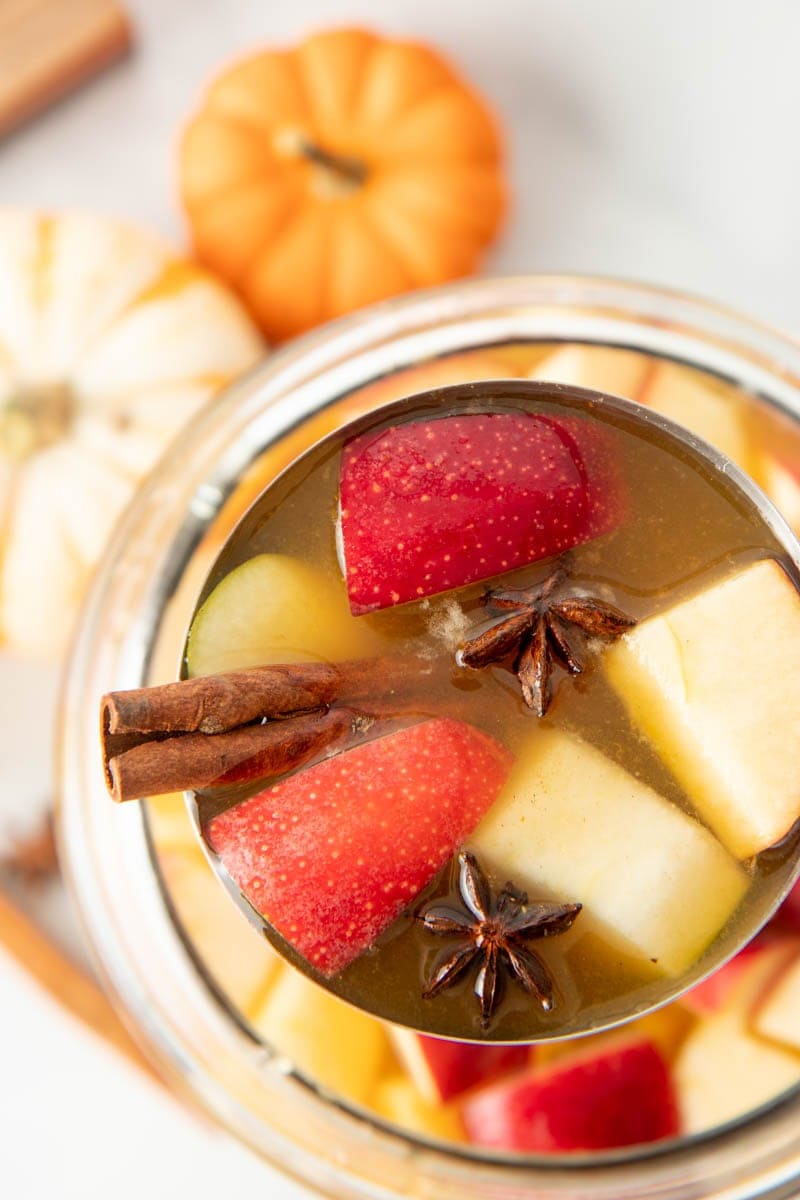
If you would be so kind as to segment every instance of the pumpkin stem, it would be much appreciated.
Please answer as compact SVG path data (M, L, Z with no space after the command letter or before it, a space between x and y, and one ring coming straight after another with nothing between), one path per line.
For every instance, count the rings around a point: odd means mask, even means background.
M69 430L74 412L74 399L70 389L66 384L57 383L21 388L0 408L0 453L12 461L19 463L41 450L61 440Z
M301 143L300 152L307 160L330 171L343 181L356 187L362 185L366 180L368 174L366 165L362 161L355 158L330 152L314 143L305 140Z

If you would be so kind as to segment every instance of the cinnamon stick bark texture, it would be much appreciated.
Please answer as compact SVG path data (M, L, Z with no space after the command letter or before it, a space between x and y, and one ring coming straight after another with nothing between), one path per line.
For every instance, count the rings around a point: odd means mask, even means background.
M371 720L348 708L337 708L244 727L215 735L195 733L142 743L110 759L107 766L108 784L113 800L120 802L168 792L187 790L277 776L295 769L332 747L345 744L369 727Z
M106 735L189 733L217 734L266 717L278 717L325 707L336 701L357 702L380 695L386 701L396 692L425 686L434 671L431 661L423 658L387 659L355 660L336 664L318 663L285 664L243 669L154 687L107 694L102 701L102 726Z
M345 745L366 734L376 717L414 711L429 690L434 671L443 669L425 657L364 659L334 664L310 663L272 665L106 695L101 702L101 736L107 788L116 802L172 792L278 776L299 767L330 748Z

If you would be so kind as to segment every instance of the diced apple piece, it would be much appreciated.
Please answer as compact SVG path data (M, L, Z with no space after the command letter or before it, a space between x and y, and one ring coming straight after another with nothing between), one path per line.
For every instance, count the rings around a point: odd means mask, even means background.
M512 759L504 747L474 726L448 718L437 718L396 729L310 766L213 817L204 827L208 843L241 893L312 966L330 978L368 949L448 862L493 803L508 775Z
M184 793L168 793L146 801L147 815L151 836L156 850L161 852L171 849L197 850L198 846L198 837L187 810Z
M269 1045L288 1058L297 1069L318 1085L346 1098L360 1103L367 1100L389 1060L388 1041L384 1028L377 1019L361 1012L327 992L288 966L282 964L277 981L270 989L263 1004L250 1016L250 1023Z
M612 1043L575 1053L545 1068L521 1072L474 1094L465 1103L463 1113L469 1141L492 1149L531 1153L550 1153L601 1150L656 1141L679 1133L677 1106L669 1068L656 1047L647 1040L635 1038L617 1039Z
M679 975L698 958L736 908L747 887L747 876L706 829L593 747L564 731L539 729L521 753L501 794L469 841L476 855L501 880L510 879L533 897L546 893L585 905L575 929L594 926L603 938L664 974Z
M795 947L782 943L757 957L725 1006L716 1014L701 1021L685 1043L675 1062L674 1073L686 1133L698 1133L724 1123L753 1110L800 1081L800 1056L773 1045L752 1033L748 1028L754 1006L796 951Z
M637 400L651 370L651 362L647 356L631 351L589 345L571 344L560 347L549 354L529 372L529 379L558 382L587 388L633 400Z
M699 1016L705 1016L719 1011L732 996L753 964L754 957L766 950L762 942L754 941L745 946L742 950L700 984L691 989L680 998L680 1004L691 1012Z
M352 438L343 446L339 484L339 537L341 562L352 612L362 614L420 600L545 559L608 533L623 523L629 500L620 471L619 446L611 431L582 417L537 416L527 412L466 413L414 420Z
M686 1038L696 1023L696 1017L677 1000L663 1007L631 1021L625 1027L625 1036L653 1043L668 1064L673 1061ZM608 1032L592 1034L584 1038L578 1043L573 1039L545 1042L537 1046L533 1062L539 1067L576 1055L576 1044L582 1050L592 1050L596 1053L619 1042L620 1032L612 1030Z
M229 573L210 594L196 616L188 639L187 660L189 675L199 676L270 663L310 661L335 661L374 654L380 643L368 625L351 616L345 590L321 571L290 556L270 553L254 556Z
M604 656L608 677L626 705L630 715L683 786L700 815L737 857L745 859L780 840L800 816L800 776L797 770L797 748L800 743L800 595L776 561L764 560L749 566L675 607L640 624L608 650Z
M800 883L797 883L790 892L776 915L776 923L783 925L787 925L800 932Z
M430 1104L446 1102L481 1083L528 1064L532 1051L526 1046L484 1045L458 1042L429 1036L398 1027L390 1027L390 1034L395 1051L411 1077L423 1099Z
M353 395L360 401L368 400L369 404L362 407L364 411L430 389L471 382L516 377L524 372L524 359L518 350L511 348L498 348L477 353L469 352L432 360L395 372L368 385Z
M400 1075L392 1074L380 1080L370 1101L370 1106L383 1118L404 1129L431 1139L461 1142L465 1140L464 1127L455 1104L430 1103L422 1097L412 1082Z
M756 468L756 477L761 486L790 525L796 532L800 531L800 465L792 467L769 454L762 454Z
M676 1001L637 1019L626 1026L626 1033L646 1039L655 1045L667 1062L672 1062L686 1038L694 1027L695 1021L693 1014Z
M687 429L720 451L747 471L752 468L750 445L743 413L734 398L717 389L714 383L696 371L669 363L658 363L652 370L639 397L640 402Z
M184 930L203 963L227 996L243 1011L247 1011L263 993L277 969L279 960L267 942L237 913L199 848L190 850L173 849L160 855L159 860L170 897Z
M754 1031L764 1037L782 1044L800 1053L800 953L787 963L784 970L773 982L763 1001L757 1008L754 1021Z

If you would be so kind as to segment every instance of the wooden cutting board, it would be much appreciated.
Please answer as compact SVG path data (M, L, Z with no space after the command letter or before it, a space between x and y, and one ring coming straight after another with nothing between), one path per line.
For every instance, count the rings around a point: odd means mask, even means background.
M113 0L0 0L0 137L125 53L132 43L131 25L123 9Z

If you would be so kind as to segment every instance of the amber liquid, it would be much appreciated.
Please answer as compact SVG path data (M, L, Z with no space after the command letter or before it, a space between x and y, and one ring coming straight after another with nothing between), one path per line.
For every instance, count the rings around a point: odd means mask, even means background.
M636 619L647 618L752 561L771 556L792 569L780 544L751 501L699 454L628 415L600 409L588 419L605 422L617 442L622 474L631 500L626 521L615 531L569 553L570 576L577 588L607 598ZM557 1010L546 1015L519 986L511 982L488 1031L481 1030L471 974L432 1001L422 999L422 982L441 946L412 917L428 899L454 895L454 871L449 865L372 947L336 977L319 981L334 993L383 1018L435 1033L500 1040L526 1040L565 1036L627 1018L666 997L673 982L649 975L639 961L629 960L578 921L568 934L534 944L557 981ZM232 569L252 556L267 552L294 556L321 570L344 589L336 544L337 491L342 435L330 437L287 469L245 516L218 559L202 598ZM543 724L572 729L668 799L692 813L687 797L648 745L637 734L597 662L577 679L556 673L555 699ZM536 733L537 717L523 704L516 678L502 666L484 670L443 672L413 717L449 714L485 730L515 753ZM380 653L402 655L421 653L452 659L461 629L486 620L478 599L501 578L355 619L369 627ZM788 843L744 865L753 880L744 901L705 957L736 944L773 903L783 867L794 850ZM555 399L533 403L497 385L476 385L475 395L460 411L518 411L520 407L557 417L576 412ZM357 422L357 431L444 413L440 402L416 399ZM264 788L263 782L197 795L200 826L222 809ZM501 576L503 587L527 586L545 577L553 567L552 559ZM299 968L318 979L309 965L251 909L267 937Z

